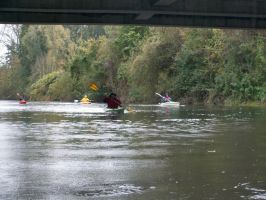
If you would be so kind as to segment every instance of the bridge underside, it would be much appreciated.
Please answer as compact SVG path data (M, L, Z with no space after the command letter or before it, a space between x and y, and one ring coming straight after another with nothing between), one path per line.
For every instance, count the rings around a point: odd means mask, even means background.
M236 28L257 28L262 29L266 28L266 0L0 0L0 23L6 23L55 24L124 24L157 25L183 26L196 27L213 27Z

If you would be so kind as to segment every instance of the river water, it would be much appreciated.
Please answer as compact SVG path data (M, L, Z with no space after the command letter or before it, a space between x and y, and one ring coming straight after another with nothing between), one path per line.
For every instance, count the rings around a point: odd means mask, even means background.
M218 107L195 107L165 108L153 105L134 105L130 106L136 111L124 114L106 112L103 104L82 105L73 103L37 102L31 102L26 105L20 105L15 101L0 101L0 199L92 199L111 200L115 199L124 200L178 200L203 200L266 199L266 108Z

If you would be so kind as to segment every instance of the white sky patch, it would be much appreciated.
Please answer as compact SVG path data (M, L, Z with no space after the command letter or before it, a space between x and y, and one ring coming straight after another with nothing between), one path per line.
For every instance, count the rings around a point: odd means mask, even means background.
M5 54L7 51L7 50L4 44L5 39L6 39L4 34L6 31L5 26L4 24L0 24L0 63L3 63L5 60Z

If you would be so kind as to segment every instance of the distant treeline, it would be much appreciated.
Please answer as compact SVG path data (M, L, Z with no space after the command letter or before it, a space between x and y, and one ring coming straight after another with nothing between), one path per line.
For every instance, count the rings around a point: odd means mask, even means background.
M17 92L22 93L32 100L69 101L80 98L86 94L97 101L101 99L103 95L112 91L118 94L123 101L134 103L150 103L159 102L154 92L167 93L174 99L186 103L212 103L216 104L225 103L266 102L266 31L238 30L203 29L135 26L80 26L18 25L14 26L12 30L16 33L16 37L5 44L8 49L5 61L0 68L0 99L15 99ZM97 83L99 91L93 91L87 86L91 83Z

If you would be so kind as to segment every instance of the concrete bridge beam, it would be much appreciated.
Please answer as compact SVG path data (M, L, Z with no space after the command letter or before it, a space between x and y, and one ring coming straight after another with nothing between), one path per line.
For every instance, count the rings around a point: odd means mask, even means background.
M0 0L0 23L20 23L71 24L127 24L156 25L200 27L213 27L236 28L266 28L266 0L88 0L80 0L76 1L70 0L48 0L44 1L28 0Z

